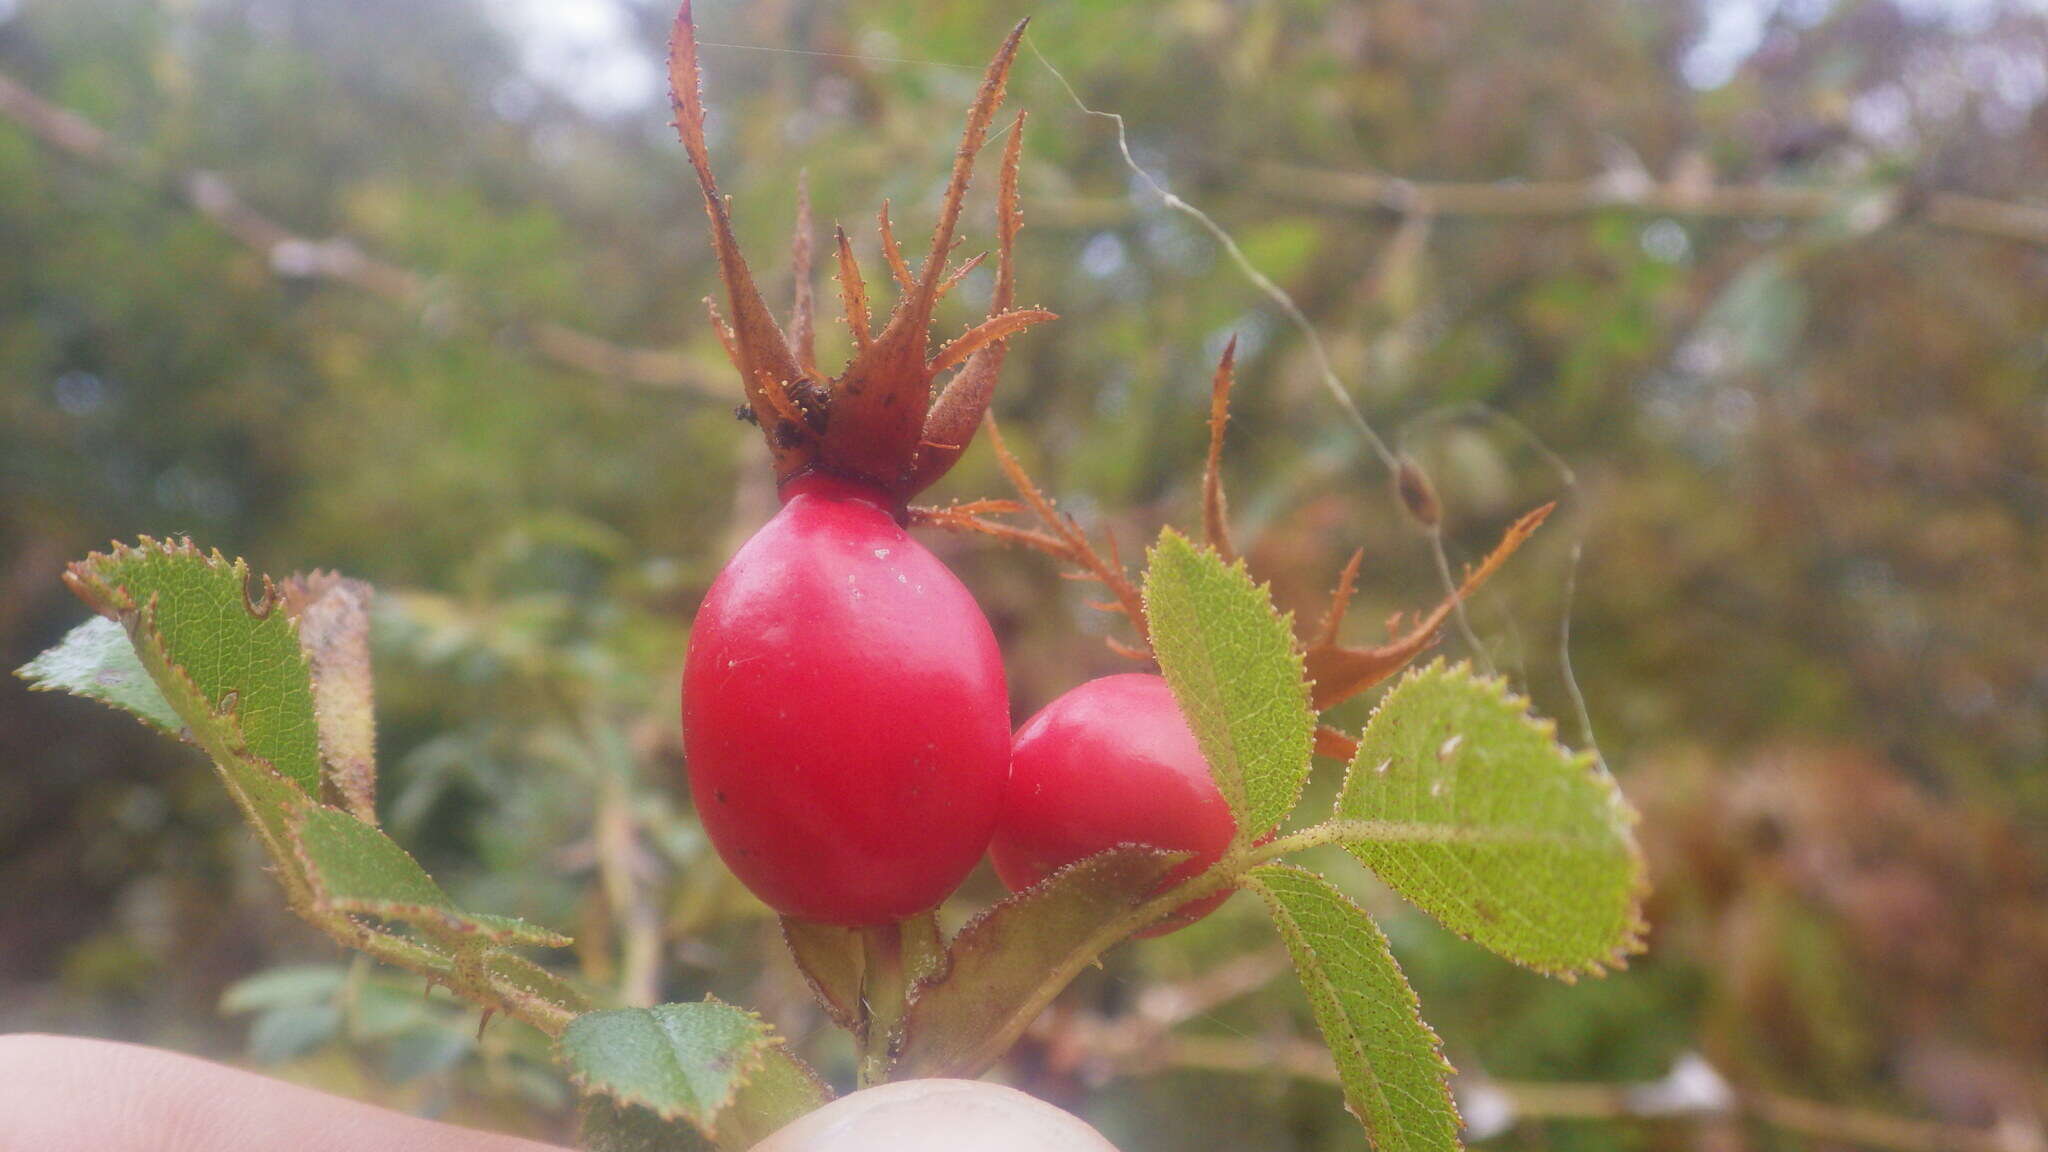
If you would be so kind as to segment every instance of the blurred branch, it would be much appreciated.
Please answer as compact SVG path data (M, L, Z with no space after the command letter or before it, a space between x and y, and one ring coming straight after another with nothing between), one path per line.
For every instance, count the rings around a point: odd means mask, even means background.
M1638 173L1619 173L1576 182L1422 182L1368 172L1344 172L1280 164L1259 165L1254 177L1261 190L1311 204L1435 216L1509 218L1565 218L1607 211L1740 220L1814 220L1845 214L1863 232L1886 224L1916 222L1941 229L2048 247L2048 206L2012 203L1949 192L1931 192L1920 198L1911 187L1848 189L1757 185L1719 186L1704 178L1676 178L1659 184ZM1873 212L1871 219L1855 219L1859 209Z
M1698 1057L1686 1057L1664 1081L1623 1084L1503 1082L1465 1076L1455 1085L1471 1141L1484 1140L1524 1122L1555 1120L1677 1120L1744 1119L1821 1140L1892 1152L2039 1152L2045 1144L2039 1127L2011 1120L1991 1128L1946 1124L1819 1102L1771 1091L1732 1088ZM1298 1079L1336 1084L1336 1070L1326 1049L1316 1041L1292 1036L1267 1040L1228 1036L1165 1036L1147 1052L1126 1054L1096 1069L1107 1076L1143 1075L1176 1068L1247 1074L1271 1072ZM1101 1034L1115 1034L1120 1025L1104 1024Z
M637 829L623 776L614 770L603 774L594 832L601 883L621 935L619 998L623 1005L649 1008L661 1001L662 922L638 877L641 855Z
M223 177L205 170L162 174L143 150L115 138L82 116L46 101L5 73L0 71L0 112L44 145L136 185L154 189L203 216L231 238L261 256L273 273L282 277L332 280L416 310L444 297L446 278L405 267L369 254L358 242L342 237L319 239L300 234L248 205ZM525 337L532 353L558 366L632 385L692 392L723 400L738 392L692 369L688 356L677 350L636 347L613 342L552 321L501 313L489 319Z

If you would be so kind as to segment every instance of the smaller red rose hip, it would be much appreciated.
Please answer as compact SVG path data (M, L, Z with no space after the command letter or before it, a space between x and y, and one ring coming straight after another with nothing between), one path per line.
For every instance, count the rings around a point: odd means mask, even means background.
M1123 674L1088 681L1054 700L1019 729L1013 741L1010 775L990 853L999 878L1013 891L1023 890L1061 867L1124 843L1194 853L1167 877L1171 883L1199 873L1219 859L1235 835L1235 821L1165 680L1155 675ZM1206 915L1231 895L1228 890L1187 903L1142 935L1165 935Z

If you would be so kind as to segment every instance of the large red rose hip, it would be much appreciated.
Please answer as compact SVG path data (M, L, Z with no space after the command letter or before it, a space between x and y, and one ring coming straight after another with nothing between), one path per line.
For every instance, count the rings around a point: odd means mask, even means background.
M990 854L999 877L1013 891L1025 888L1062 866L1124 843L1194 853L1168 877L1176 881L1204 870L1221 856L1235 833L1235 822L1164 679L1154 675L1124 674L1088 681L1057 698L1018 730L1012 748L1010 777ZM1168 933L1204 916L1228 898L1228 891L1190 902L1144 935Z
M991 129L1024 26L1017 25L990 66L971 109L924 262L913 274L884 208L879 224L899 298L885 316L876 315L845 232L835 234L841 298L854 349L850 361L832 377L816 361L810 212L800 191L793 307L786 330L771 312L739 249L728 204L712 173L690 4L684 0L671 40L670 85L675 119L703 197L729 313L711 317L747 397L741 412L765 437L786 507L737 554L715 581L693 626L684 684L685 740L693 797L713 842L730 868L771 907L794 917L852 926L876 926L929 910L956 886L986 848L1009 759L1007 700L997 647L981 611L955 576L903 531L909 502L957 463L987 411L1010 337L1051 314L1013 307L1022 116L1004 148L999 184L996 274L987 319L940 345L931 331L939 302L979 257L948 267L971 172Z
M875 495L859 485L813 475L792 482L784 508L741 549L714 582L694 622L684 675L683 710L688 775L697 811L724 861L751 890L778 912L844 926L894 922L933 907L958 885L987 847L1007 774L1009 726L1005 681L995 638L968 590L938 559L905 533Z

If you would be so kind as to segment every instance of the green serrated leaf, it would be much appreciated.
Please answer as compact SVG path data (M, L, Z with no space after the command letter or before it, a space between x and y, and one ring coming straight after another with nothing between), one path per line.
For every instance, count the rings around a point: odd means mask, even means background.
M242 561L229 562L217 552L205 555L187 541L169 545L144 538L138 547L119 546L70 566L71 586L103 613L116 617L134 634L141 621L149 622L169 663L181 669L212 715L232 714L248 751L311 797L318 794L321 776L319 739L310 674L293 625L281 608L281 597L266 578L255 583ZM186 724L194 726L194 718L180 710Z
M462 912L404 849L379 830L338 809L310 805L292 829L296 854L319 909L353 915L365 915L406 923L445 944L456 947L470 941L549 947L567 946L569 939L514 917Z
M1103 927L1144 902L1187 854L1127 845L1067 866L1025 891L996 904L968 923L951 942L949 964L912 988L896 1070L898 1077L976 1076L996 1061L1044 1006L1038 996L1047 986L1060 986L1099 954Z
M1588 756L1558 746L1551 723L1534 718L1502 682L1438 663L1411 673L1387 694L1364 731L1336 809L1347 826L1345 847L1390 886L1448 927L1517 963L1562 976L1602 970L1640 948L1640 902L1647 882L1631 828L1635 819L1611 777Z
M1248 843L1274 828L1295 806L1310 768L1315 723L1302 658L1295 646L1290 619L1275 611L1267 588L1253 582L1241 563L1227 565L1216 554L1168 528L1151 551L1143 592L1152 645L1166 678L1237 821L1238 843Z
M222 782L273 859L279 862L288 890L302 881L291 848L291 827L298 814L313 803L304 790L250 750L235 715L219 711L184 670L170 659L155 626L153 608L145 605L128 629L137 658L173 709L184 721L192 739L209 755Z
M1437 1036L1420 1018L1418 999L1390 952L1386 938L1369 916L1322 877L1290 865L1270 864L1252 870L1245 883L1263 899L1291 955L1317 1023L1335 1059L1347 1106L1365 1127L1375 1152L1443 1152L1460 1148L1460 1120L1446 1080L1453 1070L1442 1056Z
M142 666L125 628L112 619L96 616L70 631L58 645L44 652L16 672L36 690L61 690L120 708L170 735L181 735L185 725Z
M721 1115L777 1043L769 1026L753 1013L710 1000L706 1002L593 1012L577 1017L558 1039L558 1051L573 1080L585 1095L602 1095L622 1104L646 1108L664 1120L685 1120L709 1138L717 1139Z

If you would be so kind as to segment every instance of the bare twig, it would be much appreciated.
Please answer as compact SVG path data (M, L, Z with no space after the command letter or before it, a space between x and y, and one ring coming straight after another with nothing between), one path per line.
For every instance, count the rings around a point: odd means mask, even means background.
M315 238L295 231L249 205L226 179L201 169L159 176L145 151L114 138L84 117L48 102L5 73L0 73L0 113L46 146L134 184L153 188L207 219L229 237L257 254L279 277L332 280L413 309L424 306L430 297L445 301L446 278L372 256L356 241L341 237ZM696 371L682 351L624 345L542 318L512 314L492 314L493 325L523 334L536 356L569 369L635 385L692 392L722 399L735 390ZM486 304L480 299L463 300L468 311L481 313Z
M1522 1083L1479 1079L1459 1084L1461 1103L1485 1095L1505 1109L1507 1122L1493 1130L1502 1132L1520 1122L1554 1120L1696 1121L1738 1117L1814 1138L1889 1152L2026 1152L2038 1146L2040 1135L2015 1127L1985 1128L1943 1123L1830 1104L1766 1090L1724 1089L1693 1100L1677 1100L1668 1083ZM1258 1039L1228 1036L1184 1035L1167 1037L1149 1051L1131 1054L1100 1069L1110 1075L1144 1075L1172 1069L1196 1069L1243 1073L1276 1072L1290 1078L1335 1083L1338 1075L1328 1052L1318 1041L1297 1037ZM1076 1033L1113 1037L1121 1025L1103 1023Z
M594 831L601 882L614 921L621 927L621 957L619 983L620 1003L630 1006L651 1007L660 1001L662 931L661 918L636 875L639 852L638 835L623 776L613 771L604 775Z
M1427 182L1368 172L1343 172L1292 165L1271 164L1258 167L1255 179L1261 190L1305 202L1333 207L1478 218L1568 218L1606 211L1742 220L1816 220L1838 215L1863 203L1873 207L1865 226L1911 221L1946 230L2035 245L2048 245L2048 206L2008 202L1950 192L1933 192L1917 211L1908 211L1910 199L1899 189L1870 190L1762 185L1724 186L1673 181L1635 185L1610 179L1552 182Z

